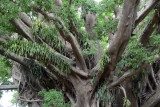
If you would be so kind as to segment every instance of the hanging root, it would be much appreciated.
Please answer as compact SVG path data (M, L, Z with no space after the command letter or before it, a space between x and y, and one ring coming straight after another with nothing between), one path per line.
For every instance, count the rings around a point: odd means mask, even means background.
M125 106L127 102L126 101L127 97L125 89L121 86L119 88L121 89L124 95L124 100L125 98L124 102L123 107L125 107Z

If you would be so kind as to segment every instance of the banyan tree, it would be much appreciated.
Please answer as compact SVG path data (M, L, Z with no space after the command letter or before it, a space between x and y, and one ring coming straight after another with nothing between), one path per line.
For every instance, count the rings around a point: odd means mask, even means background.
M102 0L100 3L95 0L0 0L0 54L12 62L12 76L18 91L19 96L17 99L22 102L24 106L41 107L46 100L38 93L44 91L49 92L54 89L62 94L63 98L63 106L68 103L70 103L72 107L160 107L160 83L160 62L159 64L160 59L159 55L160 51L160 0ZM54 104L48 106L58 107L61 106L56 103L56 98L53 98Z

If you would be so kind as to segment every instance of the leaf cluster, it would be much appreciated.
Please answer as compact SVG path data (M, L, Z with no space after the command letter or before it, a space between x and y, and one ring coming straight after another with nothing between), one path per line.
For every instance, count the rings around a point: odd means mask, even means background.
M54 50L50 50L50 48L45 45L41 44L34 43L30 42L26 42L22 40L16 40L12 41L9 41L5 43L5 47L9 50L6 52L11 53L16 53L18 55L28 57L34 57L38 60L45 62L50 62L54 63L57 68L62 72L68 73L70 71L70 67L68 63L62 59L54 53Z
M98 100L99 98L102 104L102 106L106 106L105 105L109 104L109 102L111 102L113 98L112 94L107 90L106 89L106 84L105 83L101 85L98 90L96 94L96 97Z
M64 99L62 94L63 93L55 90L51 90L47 91L45 90L41 90L43 91L39 92L39 95L44 97L44 102L43 106L46 107L52 106L53 107L71 107L71 103L67 103L65 104L63 99Z
M10 73L11 69L12 66L10 61L0 55L0 84L10 84L9 78L10 80L11 76L11 71Z
M146 47L143 47L142 44L138 43L137 42L137 37L132 37L130 40L130 41L122 57L121 56L121 60L117 63L117 66L124 65L127 67L132 67L133 69L134 70L138 68L141 64L143 62L151 63L155 61L154 60L155 55L159 53L159 50L149 51L151 50ZM157 44L159 40L155 40L153 44L154 44L154 43L158 45L159 44Z
M58 38L59 34L57 30L54 26L50 27L43 25L40 21L36 21L35 24L32 29L34 39L37 43L42 44L44 42L48 44L48 45L57 51L66 56L67 54L67 52L63 44Z
M29 79L35 78L33 79L37 78L35 79L41 79L45 74L45 68L44 68L38 64L33 60L31 59L32 60L28 59L25 59L25 63L29 66L29 71L27 72L23 72L28 74L25 75L31 74L27 77L29 77Z
M105 52L99 62L100 63L101 71L103 71L105 64L110 61L110 58L109 57Z

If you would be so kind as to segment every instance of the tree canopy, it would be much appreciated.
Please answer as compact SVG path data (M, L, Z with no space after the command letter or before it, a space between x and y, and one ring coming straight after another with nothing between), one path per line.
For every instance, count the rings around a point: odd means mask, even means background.
M14 80L14 84L18 86L18 90L19 96L17 100L22 101L22 104L36 107L40 107L44 102L44 106L63 106L84 107L104 107L108 106L117 107L147 107L157 107L160 103L160 98L155 93L159 93L159 62L160 58L159 56L160 50L159 46L160 42L160 0L103 0L99 2L92 0L12 0L0 0L0 54L9 60L0 61L0 67L3 66L0 70L0 76L6 73L9 69L2 65L8 63L10 67L12 64L12 76Z

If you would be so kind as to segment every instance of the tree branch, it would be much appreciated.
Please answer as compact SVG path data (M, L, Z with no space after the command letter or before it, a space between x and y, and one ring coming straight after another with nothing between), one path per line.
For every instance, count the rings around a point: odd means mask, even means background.
M71 33L76 35L77 37L79 34L79 33L72 19L70 19L70 27L71 27L70 31Z
M111 61L106 63L104 67L104 72L99 72L96 78L95 79L95 83L93 87L92 93L94 93L99 82L105 78L108 80L111 78L112 78L112 72L116 63L116 62L122 54L126 47L130 38L132 30L132 25L133 25L135 21L135 17L137 13L138 3L139 5L139 0L124 0L124 3L121 17L118 25L118 29L114 36L114 37L109 46L107 52L109 55L111 59Z
M71 68L71 69L73 73L74 73L80 76L85 78L89 78L90 76L90 75L86 73L81 70L77 69L74 67Z
M63 59L68 60L68 62L72 62L72 60L67 57L66 56L70 56L70 53L68 52L69 48L68 47L64 45L64 47L62 46L60 46L60 48L55 45L52 45L45 40L46 39L38 38L42 41L40 42L44 42L42 43L44 44L49 47L50 47L51 50L53 50L54 48L55 52L55 53ZM58 39L62 42L60 43L64 43L61 41L64 41L58 38L56 39ZM62 53L62 54L61 55L61 53ZM65 57L64 55L65 54ZM53 48L53 49L52 49L52 48Z
M99 63L93 68L92 69L90 73L92 75L95 73L100 71L100 64Z
M61 25L60 29L59 27L57 27L59 31L59 32L63 38L71 44L73 52L74 52L76 58L79 62L82 69L86 72L87 72L87 67L83 56L81 52L80 47L75 37L70 33L67 35L65 35L64 30L67 31L67 29L64 25L62 21L61 22L60 18L56 18L58 19L56 21Z
M29 27L33 27L31 26L33 25L31 20L30 19L27 15L26 13L22 12L20 12L19 15L20 19Z
M144 31L140 36L138 40L138 42L144 45L145 46L149 38L155 29L158 24L160 18L159 13L160 15L160 9L159 8L160 6L156 8L159 9L155 12L147 25L144 30Z
M9 90L18 89L18 85L0 85L0 90Z
M72 88L65 79L65 77L61 77L63 76L58 74L60 73L57 73L61 71L57 71L56 67L54 67L54 66L50 64L46 64L46 66L57 78L61 83L64 83L67 88L67 89L72 90Z
M35 100L31 100L20 98L18 98L18 100L22 100L21 101L33 103L34 102L42 102L44 101L39 99Z
M76 39L72 34L68 32L67 28L65 27L63 23L60 19L61 18L56 18L52 16L51 16L48 14L44 12L43 11L42 9L37 6L36 6L33 4L31 4L31 5L35 11L40 13L46 18L53 21L53 22L57 22L60 26L59 28L56 24L56 26L60 34L64 39L64 40L68 41L71 45L76 58L80 63L82 69L86 72L87 72L87 67L85 61L81 52L80 47L78 44L77 40ZM65 30L68 34L67 36L64 32Z
M25 62L24 62L22 57L19 57L15 55L12 55L8 53L5 52L7 51L5 51L1 49L0 48L0 53L1 55L10 59L16 62L17 62L27 68L28 68L28 67ZM16 57L15 58L15 56L16 56Z
M110 55L111 59L111 63L115 63L118 58L119 55L120 57L123 52L126 46L127 45L130 38L132 29L132 25L134 24L138 5L139 4L139 0L134 0L130 1L128 0L124 0L123 10L122 11L122 15L119 22L118 27L118 29L115 35L114 36L114 37L109 46L108 49L107 53Z
M136 28L137 25L150 13L152 9L154 9L156 5L160 2L159 0L149 0L146 4L144 8L141 10L140 11L139 13L138 11L138 15L135 22L134 28Z
M123 74L123 76L122 76L117 80L113 82L109 85L108 84L107 89L111 89L117 86L127 79L135 75L143 70L147 65L147 63L145 63L141 65L137 70L133 72L129 71Z
M11 22L17 29L22 36L25 36L23 37L32 41L34 41L32 37L32 34L28 26L19 19L15 19L11 20Z

